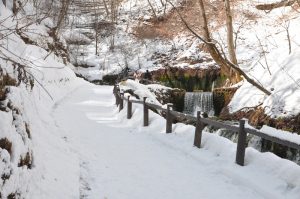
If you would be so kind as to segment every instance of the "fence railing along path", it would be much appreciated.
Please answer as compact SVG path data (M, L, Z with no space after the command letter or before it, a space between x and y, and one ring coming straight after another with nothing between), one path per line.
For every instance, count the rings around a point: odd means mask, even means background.
M237 147L236 156L236 163L241 166L244 166L245 153L247 142L246 143L247 134L251 134L287 147L295 149L300 150L300 146L298 143L289 141L290 140L284 140L278 137L272 136L255 129L245 128L245 120L239 120L239 126L235 126L211 119L202 117L199 110L196 117L192 115L186 114L172 110L173 104L167 104L167 108L154 104L146 102L146 97L143 98L143 101L139 100L130 99L130 95L126 98L124 97L124 93L120 91L118 85L115 85L114 89L114 93L116 100L116 105L119 106L119 112L124 108L124 100L127 101L127 119L131 119L132 115L132 104L139 104L143 105L143 126L149 126L149 110L150 108L155 110L164 112L166 115L166 133L172 133L172 128L173 120L177 118L184 119L196 122L195 134L194 139L194 146L200 148L201 148L202 133L204 129L205 125L210 125L216 128L223 128L239 134L238 135Z

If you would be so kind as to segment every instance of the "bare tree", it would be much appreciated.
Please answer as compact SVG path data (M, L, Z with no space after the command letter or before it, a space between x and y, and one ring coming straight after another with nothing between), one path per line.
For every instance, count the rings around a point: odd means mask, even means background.
M58 17L55 29L56 31L56 35L57 33L57 32L61 27L63 23L63 22L67 16L71 1L72 0L61 0L61 6Z
M212 39L210 35L205 9L204 5L203 0L198 0L198 1L200 8L201 13L201 17L203 24L202 28L203 30L203 36L202 36L193 30L185 20L182 16L179 11L170 0L166 0L175 10L178 14L181 20L189 31L196 37L202 41L207 47L210 54L216 63L220 65L222 72L232 79L235 79L236 75L242 76L251 84L260 90L267 95L271 95L271 92L269 91L260 84L258 83L247 75L244 71L240 69L238 65L233 63L227 58L225 53L224 53L222 47L220 51L218 48L218 42ZM232 75L231 70L235 71ZM234 77L231 76L234 74Z
M111 13L111 23L114 24L115 24L117 20L118 6L118 1L116 0L110 0L111 2L111 7L110 5ZM114 51L115 45L115 32L112 32L110 40L110 50L113 51Z
M103 5L104 5L107 16L109 16L110 13L109 12L108 6L107 5L106 0L103 0Z
M98 29L99 21L99 13L97 12L98 8L97 3L95 0L93 0L94 8L93 7L94 13L94 20L93 27L95 31L95 55L98 55L98 51L99 35L99 27ZM105 3L105 0L104 1Z
M235 51L233 35L232 15L231 9L230 2L229 0L228 0L223 0L225 6L226 14L226 18L227 36L227 42L228 48L229 58L232 63L237 64L237 60Z
M285 30L288 43L289 54L291 54L292 50L292 45L290 35L289 28L290 30L290 20L287 15L282 14L281 18L280 16L280 21L279 23L282 28L283 26L284 31Z

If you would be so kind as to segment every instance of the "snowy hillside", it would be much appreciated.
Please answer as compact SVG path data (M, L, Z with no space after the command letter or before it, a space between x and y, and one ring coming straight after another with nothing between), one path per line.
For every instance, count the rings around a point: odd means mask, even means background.
M56 125L55 120L52 115L53 109L60 100L79 86L86 83L76 77L72 70L68 66L62 64L62 59L46 51L46 42L52 42L44 25L38 25L34 24L28 27L36 32L31 34L25 30L22 34L27 36L38 44L34 45L25 44L19 35L13 32L15 27L26 25L25 20L23 24L17 23L10 10L5 8L0 1L1 13L1 26L10 28L1 30L2 35L8 35L6 40L1 40L1 57L0 61L1 69L1 84L6 84L4 76L11 78L12 85L6 88L5 96L5 100L1 101L0 122L0 152L1 162L0 166L1 180L0 186L1 198L59 198L63 195L67 198L73 198L79 195L79 189L78 174L79 170L78 159L72 150L70 146L62 136L62 130Z
M258 9L254 6L260 4L273 3L278 1L266 1L249 0L245 1L232 1L234 34L236 46L236 50L239 66L252 78L272 93L269 97L245 81L234 97L229 106L229 111L232 113L240 110L244 107L260 107L264 109L266 114L272 117L285 117L298 115L300 108L296 106L300 99L299 86L300 77L297 65L300 40L297 36L298 32L297 28L300 23L298 10L299 5L278 8L267 12ZM155 12L147 1L126 0L121 2L118 8L118 16L115 29L110 36L102 36L99 46L98 55L95 55L95 41L80 51L86 53L78 60L94 67L88 68L77 67L74 71L91 81L101 79L106 74L118 73L127 66L132 70L146 71L145 69L155 70L159 68L170 67L196 67L203 68L215 65L208 54L200 48L202 42L190 34L182 24L176 12L172 11L171 5L162 1L150 1ZM223 47L226 52L226 29L222 5L214 1L207 5L208 14L216 17L209 17L212 35ZM177 6L181 6L183 15L197 32L201 32L199 26L192 17L199 14L196 2L192 1L171 1ZM192 65L192 60L208 60ZM155 13L157 18L164 17L161 22L155 22ZM160 55L167 57L160 62Z
M256 10L254 5L257 3L268 3L277 1L251 1L240 6L247 7L254 14L256 19L252 21L246 20L245 24L236 24L237 26L242 25L246 27L241 29L239 34L241 39L237 49L238 56L242 60L248 60L246 64L242 64L243 69L249 73L249 74L273 93L269 96L265 96L259 91L252 86L245 82L235 95L230 105L232 113L244 107L253 107L261 104L267 114L272 116L283 117L300 114L300 107L296 105L300 99L300 71L297 63L299 63L300 41L298 34L298 28L300 24L300 20L298 11L299 5L295 5L295 7L284 7L275 9L268 13ZM291 52L289 52L289 41L290 39L290 47Z

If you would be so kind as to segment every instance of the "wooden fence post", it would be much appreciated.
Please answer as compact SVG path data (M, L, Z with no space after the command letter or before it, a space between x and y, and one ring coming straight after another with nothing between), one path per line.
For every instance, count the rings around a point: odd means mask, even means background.
M236 159L236 163L241 166L244 166L245 150L246 146L246 142L247 134L245 130L245 120L240 120L239 123L239 128L238 139L237 146Z
M121 111L123 109L124 103L123 96L124 98L124 93L122 93L124 92L120 93L119 102L120 103L119 107L119 111Z
M130 100L130 96L128 96L127 109L127 119L131 119L132 115L132 102Z
M120 93L120 90L117 86L116 91L116 105L119 106L120 102L120 95L119 97Z
M116 99L115 104L118 105L118 90L117 85L114 85L113 93L115 97L115 101Z
M201 120L201 115L200 117L201 112L199 111L197 111L197 118L195 132L194 142L194 146L195 146L199 148L201 147L202 134L203 128L204 130L204 125L202 121Z
M166 121L166 133L172 133L172 116L170 112L170 111L173 106L173 104L169 104L171 103L167 104L167 108Z
M147 97L145 97L143 98L144 112L144 126L148 126L149 124L149 110L147 105L146 102Z

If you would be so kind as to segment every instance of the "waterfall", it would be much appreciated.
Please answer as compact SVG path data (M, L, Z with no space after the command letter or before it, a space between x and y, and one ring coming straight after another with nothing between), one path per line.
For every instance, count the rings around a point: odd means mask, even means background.
M213 92L215 85L215 81L213 81L212 84L211 92Z
M197 111L205 112L206 113L210 116L213 116L214 114L213 101L213 94L210 92L186 92L185 96L184 105L184 113L195 115L196 115Z

